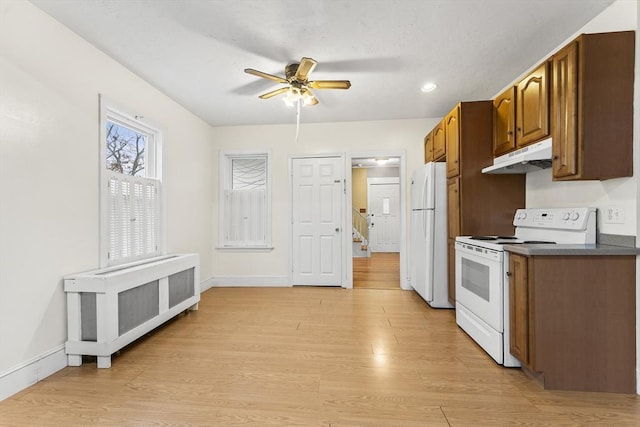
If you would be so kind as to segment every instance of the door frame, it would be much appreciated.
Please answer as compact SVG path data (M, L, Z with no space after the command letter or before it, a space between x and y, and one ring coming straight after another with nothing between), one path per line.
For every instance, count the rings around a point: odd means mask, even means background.
M304 155L290 155L288 159L288 209L289 213L288 240L289 253L288 258L289 262L288 271L288 281L292 286L299 285L293 281L294 256L293 251L293 239L294 235L293 230L293 161L296 159L306 159L313 158L317 159L326 158L340 158L343 165L346 163L344 153L326 153L328 154ZM340 221L341 237L341 263L340 267L341 275L340 286L343 288L352 288L352 281L349 287L345 265L347 247L349 251L349 256L352 256L351 247L351 230L347 233L345 229L346 224L351 224L351 222L346 222L347 200L347 179L351 180L343 169L343 187L341 205ZM350 210L351 203L349 201L348 205ZM349 176L351 172L349 168Z
M406 159L406 151L402 150L378 150L376 151L368 151L348 152L346 155L345 169L346 187L346 197L344 209L346 217L344 222L348 227L352 225L352 176L351 167L352 159L357 158L398 157L400 161L399 169L400 185L400 285L402 290L411 290L408 279L407 224L407 191L411 188L407 184ZM353 246L351 242L351 233L344 233L345 237L349 234L348 245L345 243L344 262L346 279L344 287L349 289L353 288Z
M367 213L370 214L371 210L370 205L370 192L372 185L383 184L398 184L398 203L400 204L401 195L400 180L400 176L396 177L379 177L367 178ZM400 237L400 221L398 224L398 234ZM369 231L369 238L371 235L371 228ZM401 214L399 210L398 214L399 218ZM370 238L369 246L372 246ZM398 242L398 247L400 247L400 242Z

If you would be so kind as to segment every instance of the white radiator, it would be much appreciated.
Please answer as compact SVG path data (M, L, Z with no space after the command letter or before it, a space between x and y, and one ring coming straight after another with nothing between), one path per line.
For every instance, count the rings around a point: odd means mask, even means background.
M69 366L81 366L83 354L97 356L98 368L110 368L112 354L186 309L196 310L200 299L199 278L199 254L177 254L154 258L131 264L70 275L64 279L64 289L67 297L68 339L65 345Z

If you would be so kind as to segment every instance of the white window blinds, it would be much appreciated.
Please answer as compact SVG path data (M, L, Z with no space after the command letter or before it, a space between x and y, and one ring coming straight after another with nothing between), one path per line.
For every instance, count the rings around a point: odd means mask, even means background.
M226 153L221 175L221 180L224 184L221 203L222 209L221 246L239 248L264 247L270 245L269 220L269 179L268 158L267 154L235 155Z
M111 264L153 256L159 254L157 236L159 232L157 219L160 209L158 193L160 184L158 180L140 177L129 176L110 172L108 183L108 199L109 212L108 219L109 249L108 258Z

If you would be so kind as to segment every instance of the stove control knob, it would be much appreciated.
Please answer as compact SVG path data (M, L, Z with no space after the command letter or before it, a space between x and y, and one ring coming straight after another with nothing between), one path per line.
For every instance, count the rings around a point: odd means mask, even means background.
M526 212L521 211L518 215L518 219L522 220L526 219L527 215Z
M579 213L574 211L574 212L571 213L571 219L572 221L576 221L578 220L580 216Z
M562 214L562 219L565 220L565 221L570 219L570 215L569 212L566 212Z

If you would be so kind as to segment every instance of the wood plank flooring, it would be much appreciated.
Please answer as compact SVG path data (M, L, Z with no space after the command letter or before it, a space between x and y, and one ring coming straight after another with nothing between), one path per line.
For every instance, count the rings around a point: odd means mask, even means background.
M111 369L97 369L95 363L65 369L0 403L0 426L326 426L640 426L640 397L635 395L546 391L519 370L499 367L455 325L454 310L433 310L412 291L296 287L292 288L215 288L203 293L199 311L182 315L125 349L113 359Z
M353 288L382 289L400 289L400 272L399 253L372 253L370 258L353 258Z

